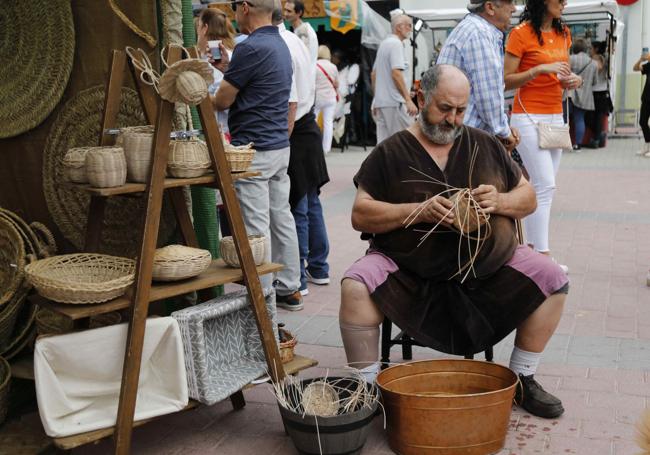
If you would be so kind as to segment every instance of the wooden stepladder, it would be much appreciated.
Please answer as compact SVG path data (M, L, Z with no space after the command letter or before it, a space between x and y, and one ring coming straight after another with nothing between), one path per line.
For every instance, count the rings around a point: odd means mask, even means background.
M114 137L106 131L116 127L121 91L127 66L132 74L148 123L155 125L152 153L153 159L147 182L143 184L131 183L112 188L92 188L87 185L70 184L91 194L85 246L86 251L98 251L105 206L108 197L142 193L146 199L146 211L140 225L140 250L137 258L135 280L131 293L108 302L96 305L65 305L47 301L40 304L74 320L78 320L115 310L130 309L130 315L116 427L62 438L55 438L54 445L65 450L115 434L115 453L121 455L130 453L132 433L145 331L150 302L233 282L243 282L248 290L267 361L268 371L274 381L281 380L285 375L316 364L313 360L298 356L296 361L283 367L259 279L260 274L272 273L281 269L282 265L270 263L255 266L233 183L234 179L258 175L254 172L231 174L225 155L221 133L208 97L197 106L211 161L212 174L194 178L165 178L172 128L173 104L160 98L153 88L142 81L133 64L122 50L114 50L107 84L100 145L111 145ZM152 268L157 241L164 190L168 192L185 244L194 247L199 247L185 201L182 188L188 185L203 185L218 188L221 192L227 217L241 265L241 270L229 268L220 260L214 260L207 271L192 279L169 283L152 283ZM182 48L170 47L167 55L170 66L181 58ZM245 404L242 392L238 391L231 398L234 408L242 408ZM191 402L188 407L194 407L197 403Z

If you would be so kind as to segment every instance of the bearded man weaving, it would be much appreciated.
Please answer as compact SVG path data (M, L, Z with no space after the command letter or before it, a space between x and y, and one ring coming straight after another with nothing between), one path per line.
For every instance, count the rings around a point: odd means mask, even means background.
M531 213L536 207L535 193L517 165L508 155L498 139L482 131L462 124L470 90L468 79L460 69L450 65L438 65L431 68L422 76L418 99L421 115L415 124L380 143L365 160L354 179L357 190L352 212L352 225L371 243L367 254L349 268L343 277L340 316L340 327L348 362L372 381L378 370L379 326L385 315L420 343L446 353L462 355L479 352L517 330L510 367L521 378L520 403L532 414L549 418L560 416L564 410L559 399L545 391L534 378L541 354L559 322L568 288L568 278L551 259L517 243L515 220ZM450 193L464 189L482 216L489 218L484 226L475 232L462 234L453 225L458 215Z

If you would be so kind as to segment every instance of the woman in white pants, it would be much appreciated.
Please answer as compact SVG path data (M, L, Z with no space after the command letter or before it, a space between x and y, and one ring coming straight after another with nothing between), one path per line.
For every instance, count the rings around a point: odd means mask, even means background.
M525 239L537 252L550 255L549 236L550 215L553 196L556 187L555 180L559 167L562 149L539 149L537 123L563 124L562 94L564 89L574 89L581 85L582 79L570 71L568 50L571 45L571 36L568 28L561 19L566 0L527 0L520 24L512 30L508 38L504 63L504 74L506 89L518 89L514 101L511 125L520 131L521 141L517 148L537 194L537 210L524 219ZM569 268L562 266L566 273Z
M323 133L322 144L324 153L327 154L331 150L333 131L333 127L334 115L338 98L338 71L335 65L331 61L331 54L329 48L324 45L320 45L318 49L318 58L316 72L316 89L315 112L316 118L322 111Z

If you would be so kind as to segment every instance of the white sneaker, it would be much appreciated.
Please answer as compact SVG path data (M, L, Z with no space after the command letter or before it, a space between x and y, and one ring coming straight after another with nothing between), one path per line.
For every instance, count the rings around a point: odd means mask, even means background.
M636 152L636 155L640 156L644 155L642 156L650 157L650 143L644 143L644 144L641 148L641 149Z
M306 277L308 282L319 285L326 285L330 284L330 279L329 277L321 278L316 278L312 276L309 272L310 271L306 271Z
M309 289L307 288L303 289L301 289L300 292L301 296L307 296L309 293Z

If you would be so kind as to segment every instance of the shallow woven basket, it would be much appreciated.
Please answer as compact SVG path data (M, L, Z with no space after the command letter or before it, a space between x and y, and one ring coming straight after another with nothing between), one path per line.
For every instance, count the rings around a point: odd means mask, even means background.
M106 255L81 253L56 256L40 260L28 265L25 270L28 279L42 296L58 302L75 304L96 303L107 301L122 295L133 282L135 273L135 261L127 258Z
M90 186L101 188L120 186L126 183L127 168L123 149L120 147L93 147L93 149L87 152L85 164L86 164L86 172Z
M26 289L18 288L12 297L0 310L0 348L7 346L11 340L13 335L17 319L23 304L26 293ZM21 282L24 287L27 283Z
M279 344L279 350L280 356L282 363L286 363L291 361L294 357L294 350L297 343L297 338L287 330L283 328L278 328L280 339L286 341L281 341Z
M451 202L456 204L455 214L453 224L458 231L467 234L474 232L481 226L485 224L489 218L489 215L484 214L482 210L475 208L475 203L471 200L468 192L464 191L460 191L453 194L450 198Z
M212 260L211 251L179 245L170 245L162 248L157 249L154 255L153 272L152 276L154 280L163 281L175 281L197 276L208 268Z
M123 133L122 146L124 151L127 169L127 177L128 181L143 183L147 181L152 161L153 153L152 155L153 132L138 130L129 130ZM141 127L145 129L148 127Z
M36 320L36 330L39 335L53 335L67 333L73 330L73 321L66 317L52 311L46 309L42 309L37 312L35 320Z
M93 148L91 147L75 147L68 150L63 160L63 166L68 180L74 183L87 183L88 179L86 174L85 161L87 152Z
M227 146L225 152L226 158L230 168L230 172L243 172L247 171L251 164L253 160L255 154L255 150L251 149L237 149Z
M234 239L230 236L226 236L220 240L220 253L223 260L228 266L236 268L240 267L239 259L235 248ZM248 239L256 267L264 263L266 255L266 236L262 235L249 235Z
M11 374L11 369L9 363L2 357L0 357L0 426L5 420L7 415L9 404L9 394Z
M170 148L168 162L168 172L172 177L181 178L192 178L201 176L209 172L211 162L207 146L204 141L194 140L174 140L170 142Z
M25 250L22 238L14 223L4 217L0 217L0 311L10 301L18 289L23 279L25 263Z

